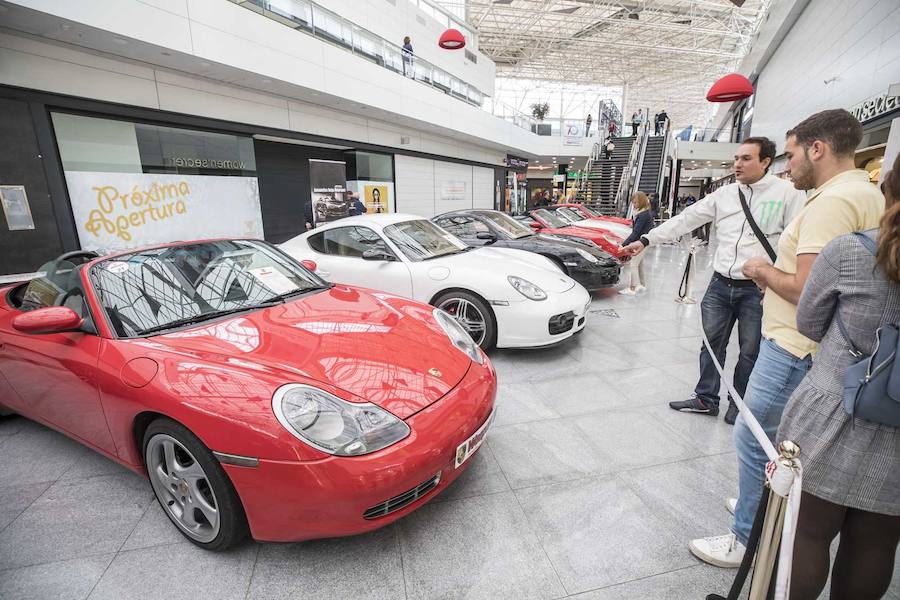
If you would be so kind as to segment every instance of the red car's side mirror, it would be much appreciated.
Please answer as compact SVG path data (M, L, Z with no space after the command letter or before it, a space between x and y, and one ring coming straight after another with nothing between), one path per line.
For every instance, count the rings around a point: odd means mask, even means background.
M304 259L299 262L308 270L314 273L317 269L317 264L313 261L308 259Z
M12 323L13 328L20 332L30 334L39 334L58 333L78 330L82 324L83 318L70 308L65 306L52 306L38 309L23 313L13 318Z
M534 221L529 224L532 229L541 229L541 224L535 221Z

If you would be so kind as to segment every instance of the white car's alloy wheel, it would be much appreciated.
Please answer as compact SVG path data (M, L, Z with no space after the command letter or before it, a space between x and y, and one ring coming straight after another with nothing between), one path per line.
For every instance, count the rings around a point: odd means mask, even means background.
M446 312L456 319L470 335L476 344L481 345L484 341L487 329L487 316L473 303L463 298L455 297L449 297L439 304L438 307Z

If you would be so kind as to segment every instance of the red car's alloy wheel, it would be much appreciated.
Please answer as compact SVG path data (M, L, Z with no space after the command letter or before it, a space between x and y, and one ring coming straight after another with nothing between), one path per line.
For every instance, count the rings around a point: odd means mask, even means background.
M168 517L192 543L209 550L223 550L240 542L248 532L247 522L243 507L230 480L213 454L193 433L182 425L169 419L159 418L148 427L144 435L144 456L148 475L155 494Z
M157 434L150 439L147 446L147 468L151 483L163 508L185 534L202 543L208 543L215 539L219 532L220 524L218 504L206 474L200 464L187 448L172 436L164 434Z

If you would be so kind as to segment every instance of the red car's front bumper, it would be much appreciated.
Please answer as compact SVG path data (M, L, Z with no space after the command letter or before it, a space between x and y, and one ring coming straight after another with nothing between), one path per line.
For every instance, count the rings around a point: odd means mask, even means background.
M382 527L413 511L452 483L471 463L471 459L455 469L456 448L483 425L493 411L497 379L487 360L484 366L473 364L459 385L438 401L407 419L411 432L407 438L379 452L359 457L333 457L313 462L288 462L261 460L256 468L223 465L242 500L253 536L256 540L285 542L357 534ZM385 516L367 519L364 513L431 480L439 472L440 480L435 487L411 503Z

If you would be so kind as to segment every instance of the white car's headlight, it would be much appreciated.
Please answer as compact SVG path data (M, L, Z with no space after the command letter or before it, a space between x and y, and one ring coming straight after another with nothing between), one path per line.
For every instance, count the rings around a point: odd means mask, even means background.
M589 262L594 264L599 263L599 260L592 254L580 248L575 249L583 258Z
M472 360L480 365L484 362L482 353L476 344L466 330L451 315L444 311L436 308L432 313L435 319L448 336L453 345L465 354Z
M546 300L547 296L546 292L536 285L522 278L515 276L508 276L509 283L521 294L527 298L536 301Z
M302 384L287 384L280 387L273 396L273 410L280 423L293 435L305 443L326 453L339 456L359 456L380 450L405 438L411 431L406 423L392 414L370 403L350 403L334 395L314 387Z

